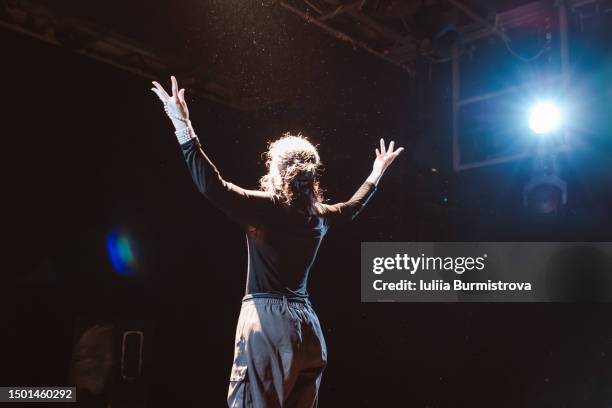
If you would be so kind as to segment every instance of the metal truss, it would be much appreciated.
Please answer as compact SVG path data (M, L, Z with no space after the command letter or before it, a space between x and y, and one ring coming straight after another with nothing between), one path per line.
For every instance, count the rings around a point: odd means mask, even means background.
M413 1L389 0L385 2L387 8L384 16L373 12L373 3L381 4L379 0L352 0L345 2L334 0L279 0L279 5L336 38L349 43L399 67L413 76L415 75L415 64L418 57L432 55L431 39L415 35L414 26L417 12L420 5L427 2ZM452 22L466 43L492 34L504 37L503 33L496 24L469 7L461 0L440 0L439 3L456 11ZM450 61L450 57L443 61Z
M366 8L368 0L351 1L347 3L341 3L331 0L280 0L279 5L289 11L321 29L337 39L363 49L373 55L397 66L414 77L415 70L414 66L419 46L418 41L406 34L406 30L399 31L396 27L392 27L367 13ZM398 22L401 22L401 15L398 15Z
M201 66L194 67L183 61L178 56L159 53L149 49L131 39L116 34L104 27L56 13L27 0L16 0L10 1L0 0L0 27L29 36L53 45L67 48L78 54L100 61L143 78L152 79L164 78L173 73L180 75L183 83L195 94L238 109L255 109L261 107L261 101L252 103L235 92L229 80L223 78L217 73L211 73Z
M420 56L432 54L431 41L414 35L413 25L416 12L421 4L428 2L400 0L277 0L280 6L339 40L347 42L399 67L414 77L416 59ZM468 4L468 0L439 0L440 4L449 6L458 12L453 21L461 35L461 43L466 44L494 34L507 41L503 28L509 29L521 26L542 16L543 2L565 3L570 12L587 5L610 3L610 0L547 0L537 1L503 12L496 13L494 19L480 14ZM372 11L376 4L387 4L387 13L383 16ZM484 4L490 0L476 0L469 2ZM503 14L504 28L500 27L499 22Z
M129 38L119 35L100 25L66 16L36 4L31 0L0 0L0 27L32 37L54 45L64 47L84 56L100 61L147 79L161 78L173 73L180 75L183 83L199 95L220 103L240 109L256 109L279 101L267 101L242 95L238 84L218 72L211 72L204 66L186 61L178 56L152 50ZM414 78L417 59L422 56L432 56L431 39L417 35L414 29L415 15L422 1L389 0L273 0L273 2L339 40L344 41L394 65ZM439 0L440 4L448 6L456 12L452 22L461 34L461 43L466 44L494 34L505 40L498 18L491 20L490 16L483 16L468 6L468 0ZM543 0L503 13L504 28L517 27L538 16L539 11L538 4L547 1L564 2L561 0ZM610 0L564 0L570 12L580 7L591 6L609 8ZM386 7L383 13L377 10L378 5L384 3ZM434 62L452 61L450 57L441 61L430 59ZM471 4L489 0L470 0Z

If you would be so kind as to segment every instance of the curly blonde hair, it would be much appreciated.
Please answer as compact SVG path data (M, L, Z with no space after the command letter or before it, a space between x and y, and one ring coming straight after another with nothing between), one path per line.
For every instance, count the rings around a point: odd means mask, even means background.
M314 210L314 205L323 200L318 178L318 171L321 166L320 158L316 148L309 140L300 133L293 135L286 131L281 138L270 143L265 154L268 173L260 179L260 186L263 191L271 192L277 196L286 204L310 211Z

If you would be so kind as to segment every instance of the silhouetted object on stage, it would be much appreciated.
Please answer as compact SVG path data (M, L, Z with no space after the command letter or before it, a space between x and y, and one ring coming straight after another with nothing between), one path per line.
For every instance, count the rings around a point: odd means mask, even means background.
M598 248L589 246L573 246L560 250L552 255L546 267L547 288L550 300L564 302L607 302L612 301L612 256Z
M77 331L70 369L70 383L77 387L77 399L82 406L91 407L122 407L137 408L146 406L146 394L145 361L150 353L149 341L145 341L144 323L138 321L102 322L80 319L77 323Z
M560 176L559 167L556 156L552 154L534 157L534 171L532 177L524 189L523 200L524 198L524 205L527 209L536 214L550 214L557 213L563 205L567 204L567 184Z
M142 358L144 335L143 331L127 331L123 333L122 341L121 360L121 375L122 379L129 381L137 380L142 374Z

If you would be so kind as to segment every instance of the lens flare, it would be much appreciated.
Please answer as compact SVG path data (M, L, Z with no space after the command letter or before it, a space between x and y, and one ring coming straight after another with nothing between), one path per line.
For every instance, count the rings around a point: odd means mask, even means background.
M108 256L111 263L116 272L122 275L129 275L134 272L134 270L136 263L136 259L129 239L126 235L118 233L117 231L111 231L106 238L106 247Z

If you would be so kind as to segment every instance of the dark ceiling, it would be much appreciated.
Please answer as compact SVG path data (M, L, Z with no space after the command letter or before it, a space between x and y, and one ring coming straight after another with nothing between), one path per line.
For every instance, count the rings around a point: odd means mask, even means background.
M28 33L47 41L69 46L80 52L147 77L159 77L172 72L178 74L189 87L220 102L242 108L255 108L284 101L294 90L280 83L308 81L308 74L303 71L311 61L333 60L335 43L343 41L370 52L373 58L385 59L410 75L415 76L415 61L419 55L431 53L431 41L423 33L435 14L436 24L453 23L460 31L491 30L495 14L529 2L525 0L410 0L362 0L358 1L310 0L275 1L205 0L188 2L152 1L121 1L87 2L72 0L13 1L2 1L4 27ZM423 7L428 8L430 14L422 13ZM337 41L330 41L328 35L335 37Z

